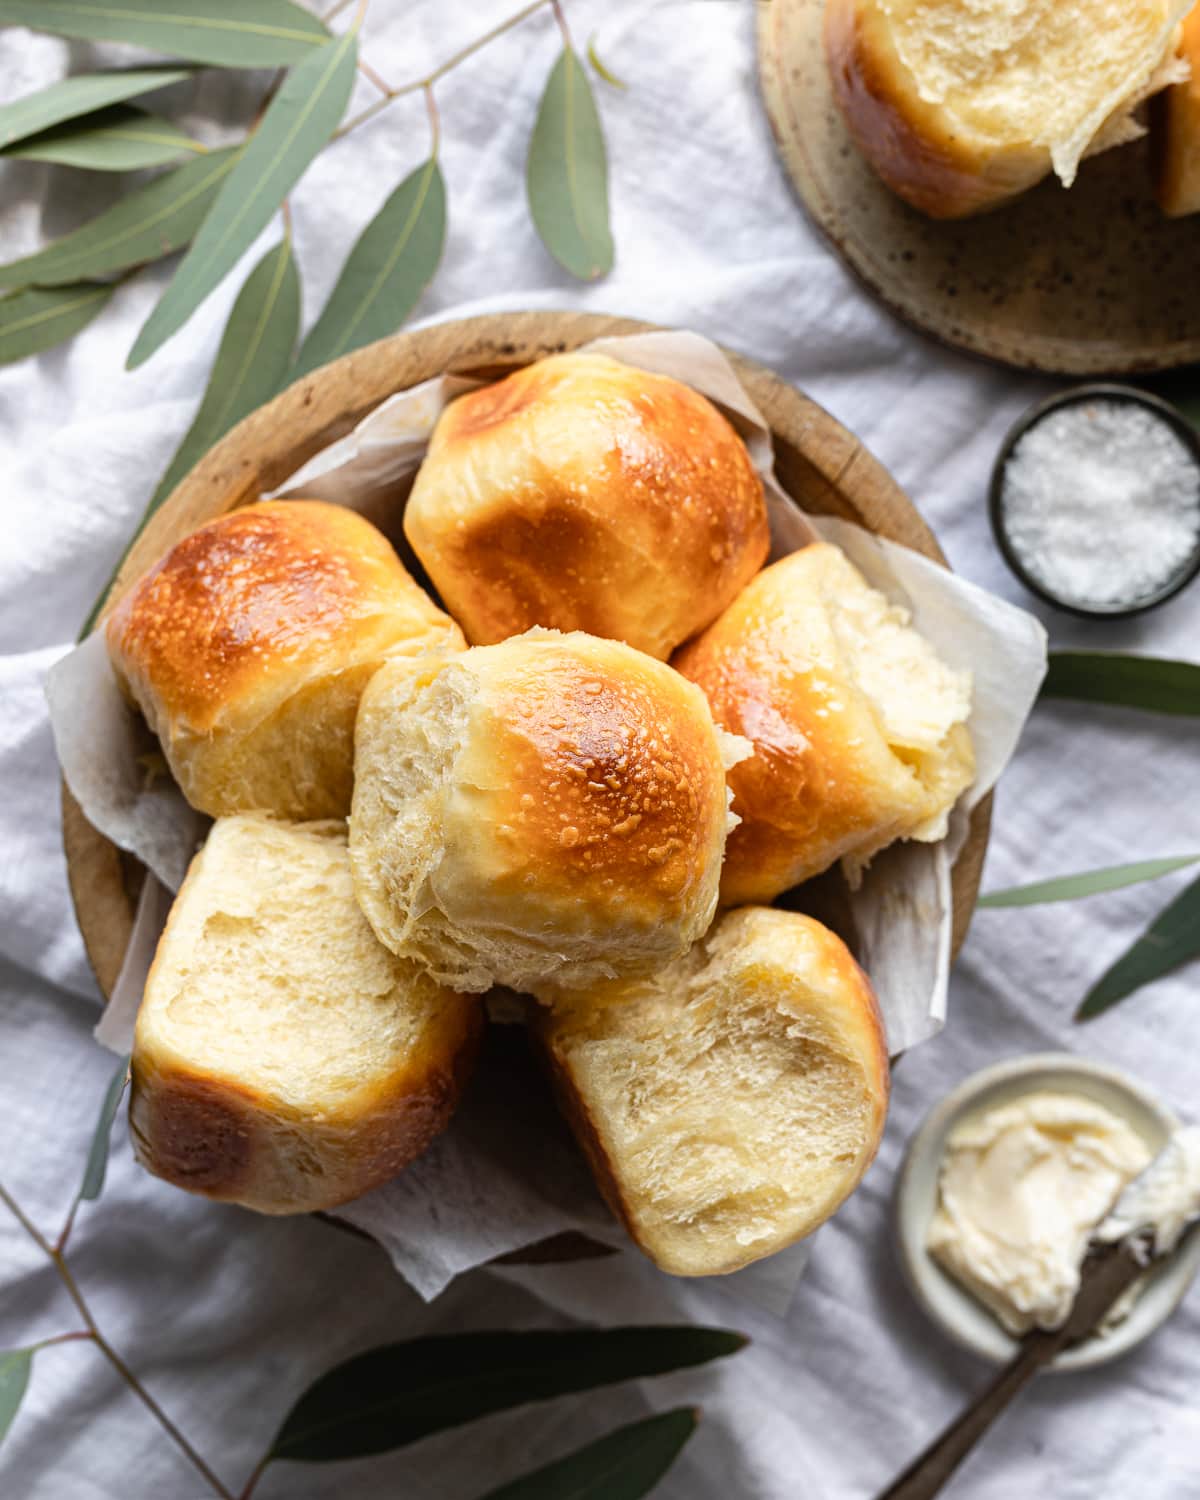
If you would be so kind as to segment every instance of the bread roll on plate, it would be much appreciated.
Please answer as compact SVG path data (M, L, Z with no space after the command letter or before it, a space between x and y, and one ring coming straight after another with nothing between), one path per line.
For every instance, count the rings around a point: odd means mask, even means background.
M535 1023L549 1055L562 1104L606 1197L640 1248L663 1270L682 1276L724 1274L778 1251L816 1229L857 1186L876 1151L884 1126L889 1088L886 1048L872 989L841 941L813 919L783 910L750 907L726 914L688 954L649 978L604 984L576 994L557 996Z
M718 725L751 741L755 752L730 770L734 812L742 819L730 836L720 887L723 904L765 901L843 861L853 884L873 855L897 839L935 841L945 835L951 806L974 777L974 761L967 721L971 700L970 674L949 669L908 622L908 614L870 587L838 547L821 543L791 554L762 572L708 630L678 653L674 665L704 690Z
M593 353L549 357L453 402L441 416L406 507L405 534L443 599L473 644L493 644L534 626L581 631L623 641L661 659L715 617L763 563L770 545L762 486L741 439L723 416L701 394L674 380Z
M1175 28L1194 0L883 0L825 0L825 49L834 95L856 144L889 187L920 210L937 218L955 218L988 209L1035 185L1052 171L1069 187L1084 156L1143 134L1131 116L1136 104L1180 75L1173 51Z
M1155 99L1152 120L1156 166L1156 190L1160 206L1169 216L1176 217L1200 212L1200 10L1198 6L1183 22L1178 52L1191 75L1167 89Z
M495 983L532 993L547 982L584 986L603 978L648 971L685 951L711 922L729 820L725 765L741 747L716 731L702 693L665 665L623 644L583 635L534 630L507 642L410 669L390 665L379 672L364 694L359 715L350 850L359 902L382 942L458 990L483 992Z
M383 661L466 646L456 626L413 581L382 534L350 509L314 501L260 502L221 516L177 543L127 594L106 624L109 652L118 678L157 734L174 777L192 806L213 816L257 810L296 820L344 817L350 808L354 721L361 689Z
M448 1121L460 1093L482 1025L480 1002L451 993L380 946L355 904L342 824L288 826L251 815L217 821L172 907L147 983L136 1026L130 1118L136 1154L149 1171L185 1189L275 1215L329 1209L390 1180L427 1146Z

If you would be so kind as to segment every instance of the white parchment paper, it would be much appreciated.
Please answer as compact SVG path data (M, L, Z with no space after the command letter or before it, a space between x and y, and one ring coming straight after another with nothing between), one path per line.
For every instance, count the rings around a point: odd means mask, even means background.
M972 732L977 760L976 780L957 806L943 843L897 845L878 856L850 900L860 957L877 990L893 1055L934 1035L945 1022L951 929L950 868L966 834L970 810L990 791L1013 752L1046 668L1045 632L1034 618L919 556L844 521L806 516L775 480L770 430L718 347L690 332L656 332L597 341L588 348L692 385L718 404L739 431L765 484L775 558L822 537L841 546L873 585L911 611L916 625L946 661L973 674ZM459 1273L552 1235L574 1230L615 1246L627 1243L606 1210L557 1120L517 1118L504 1072L484 1066L449 1130L400 1178L337 1212L383 1244L400 1273L425 1297L433 1297ZM55 741L66 780L90 821L116 844L138 856L150 869L122 974L96 1036L115 1051L129 1050L136 1008L168 904L166 891L177 889L207 822L189 808L172 782L146 766L145 729L118 689L98 632L52 668L47 683ZM276 498L321 498L360 510L398 539L397 493L406 493L441 409L477 381L444 375L385 400L349 434L314 456L275 492ZM784 1311L808 1252L803 1244L722 1280L774 1310Z

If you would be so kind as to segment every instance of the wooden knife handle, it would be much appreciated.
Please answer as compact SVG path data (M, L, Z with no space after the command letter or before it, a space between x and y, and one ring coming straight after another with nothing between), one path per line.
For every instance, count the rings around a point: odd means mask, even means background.
M926 1448L884 1492L876 1500L928 1500L939 1493L957 1468L998 1417L1047 1361L1047 1352L1039 1340L1026 1345L972 1404Z

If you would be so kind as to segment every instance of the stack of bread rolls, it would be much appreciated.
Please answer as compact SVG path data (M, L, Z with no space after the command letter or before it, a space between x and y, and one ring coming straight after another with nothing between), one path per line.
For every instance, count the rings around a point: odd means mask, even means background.
M936 840L972 774L969 679L951 669L834 546L814 544L765 568L770 542L762 484L735 429L709 401L683 384L592 353L553 356L459 398L443 412L403 513L403 533L429 579L418 585L380 532L347 508L304 499L252 504L210 522L179 543L126 593L105 625L116 677L154 730L185 797L215 821L174 904L145 988L134 1044L131 1113L136 1152L149 1170L187 1189L274 1214L332 1208L393 1178L446 1126L469 1076L494 985L527 995L529 1030L601 1189L637 1244L662 1268L684 1276L730 1272L811 1232L859 1182L881 1138L889 1084L885 1039L871 986L837 935L774 898L840 863L852 884L879 849L898 839Z

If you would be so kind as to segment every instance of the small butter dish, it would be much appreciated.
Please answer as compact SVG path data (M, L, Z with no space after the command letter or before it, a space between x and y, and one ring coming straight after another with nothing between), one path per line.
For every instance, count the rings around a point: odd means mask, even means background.
M1156 1155L1180 1121L1150 1089L1123 1071L1067 1053L1045 1053L1016 1058L985 1069L967 1079L931 1112L912 1139L896 1181L893 1206L901 1266L916 1298L940 1329L963 1347L994 1363L1007 1363L1018 1350L1018 1342L1005 1331L989 1311L931 1256L925 1245L938 1200L939 1176L950 1133L963 1122L1028 1094L1045 1092L1082 1095L1120 1116ZM1105 1334L1094 1336L1060 1354L1049 1368L1074 1371L1104 1363L1125 1353L1151 1335L1173 1312L1200 1268L1200 1232L1154 1267L1128 1316Z
M990 484L989 513L997 544L1010 569L1033 594L1058 608L1089 619L1137 615L1172 598L1200 573L1200 434L1174 406L1133 386L1098 382L1072 388L1032 406L1010 429L997 456Z

